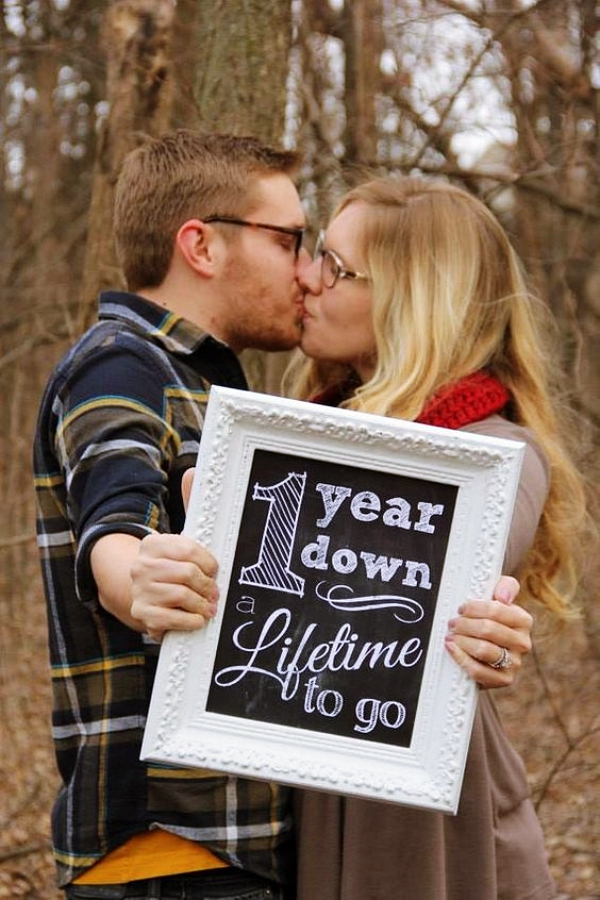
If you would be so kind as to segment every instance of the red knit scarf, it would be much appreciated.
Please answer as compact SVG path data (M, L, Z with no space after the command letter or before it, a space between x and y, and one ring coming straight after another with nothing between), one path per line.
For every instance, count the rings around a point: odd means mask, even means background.
M453 429L457 429L485 418L502 410L511 399L510 393L496 378L485 371L481 370L443 388L428 402L416 421L420 423ZM337 406L351 395L357 384L345 383L331 387L313 397L311 401L325 405Z
M485 418L500 411L507 405L511 398L509 391L493 376L483 370L481 370L441 389L426 405L416 421L421 423L453 429L457 429Z

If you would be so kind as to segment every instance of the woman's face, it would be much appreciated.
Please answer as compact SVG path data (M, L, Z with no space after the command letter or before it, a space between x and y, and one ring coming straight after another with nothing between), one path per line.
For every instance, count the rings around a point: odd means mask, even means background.
M307 356L324 361L350 364L365 382L373 372L376 345L372 319L372 285L364 275L364 263L358 248L357 227L365 213L362 203L353 203L342 211L330 224L325 233L323 248L325 255L318 255L313 262L306 266L298 278L305 291L303 326L300 348ZM339 263L343 268L335 283L328 287Z

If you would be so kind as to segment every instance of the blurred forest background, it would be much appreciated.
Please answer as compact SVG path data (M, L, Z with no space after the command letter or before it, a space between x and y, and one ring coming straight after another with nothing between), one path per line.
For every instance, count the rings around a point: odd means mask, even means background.
M44 612L35 547L30 463L32 430L41 390L53 363L94 316L98 289L121 284L111 240L112 193L120 162L140 131L156 133L174 125L251 134L303 150L304 160L299 186L313 228L324 223L333 198L366 170L433 173L461 183L489 204L508 230L536 290L552 308L561 332L568 399L581 416L582 430L576 438L593 497L598 493L600 386L600 6L592 0L251 0L3 0L0 26L0 502L4 511L0 523L0 898L57 899L49 843L49 809L57 782L49 734L49 693ZM542 617L537 618L537 645L515 688L498 695L507 728L526 760L561 898L600 898L600 547L586 547L590 565L581 587L582 619L552 638ZM285 358L246 355L254 387L276 392Z

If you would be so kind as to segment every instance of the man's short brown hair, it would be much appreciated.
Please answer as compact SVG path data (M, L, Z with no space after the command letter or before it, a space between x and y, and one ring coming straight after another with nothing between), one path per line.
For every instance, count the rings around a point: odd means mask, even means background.
M133 291L160 285L166 276L171 261L177 229L188 219L221 216L245 217L251 211L255 200L256 179L273 174L293 174L298 164L297 154L291 151L279 150L264 144L254 137L223 134L205 134L184 129L179 129L156 138L150 138L126 156L117 184L114 223L117 252L129 289Z

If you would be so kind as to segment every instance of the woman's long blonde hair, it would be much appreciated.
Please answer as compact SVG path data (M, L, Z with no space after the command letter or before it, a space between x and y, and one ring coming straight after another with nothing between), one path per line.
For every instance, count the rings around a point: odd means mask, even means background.
M510 419L530 429L550 462L551 488L533 546L519 575L523 594L534 598L562 618L570 617L578 572L575 552L585 514L585 495L581 477L567 453L555 389L559 376L556 354L549 343L551 331L547 307L528 293L520 264L503 228L483 203L464 190L447 183L411 177L373 179L345 194L333 217L352 204L361 204L357 234L363 268L372 279L373 313L377 358L373 375L343 404L349 408L412 420L418 417L428 400L443 387L483 368L495 376L511 391ZM307 360L298 369L293 395L303 399L349 376L340 366Z

